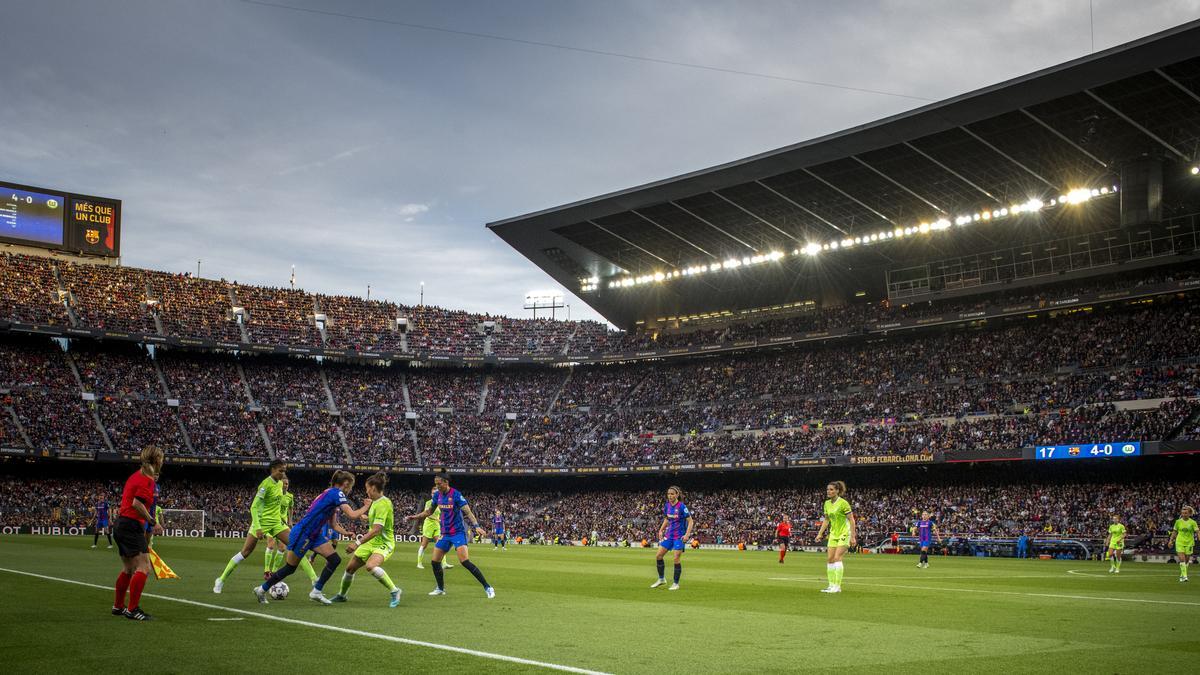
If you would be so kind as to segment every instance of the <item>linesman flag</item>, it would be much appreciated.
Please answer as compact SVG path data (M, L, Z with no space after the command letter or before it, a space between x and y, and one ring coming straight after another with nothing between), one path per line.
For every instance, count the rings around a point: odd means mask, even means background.
M149 554L151 562L156 578L160 580L165 579L176 579L180 578L161 558L151 547Z

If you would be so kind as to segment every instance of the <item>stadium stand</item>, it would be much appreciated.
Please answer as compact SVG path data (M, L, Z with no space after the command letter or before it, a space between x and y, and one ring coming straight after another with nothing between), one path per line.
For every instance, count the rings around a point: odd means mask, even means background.
M7 439L23 443L22 426L34 448L106 449L128 454L156 438L176 454L216 458L276 456L303 462L411 465L583 466L893 456L1003 449L1101 438L1150 441L1167 440L1188 430L1200 391L1200 301L1190 294L1177 294L1077 311L865 338L850 338L794 347L633 364L487 369L324 363L305 358L207 353L157 347L153 358L146 348L118 341L70 340L70 350L45 338L5 339L0 375L20 427L8 419Z

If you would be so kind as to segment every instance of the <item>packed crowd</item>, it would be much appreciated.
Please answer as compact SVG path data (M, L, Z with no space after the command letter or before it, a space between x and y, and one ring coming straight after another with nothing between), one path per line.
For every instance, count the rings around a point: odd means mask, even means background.
M424 464L433 466L490 464L504 424L503 418L495 415L473 415L425 414L418 419L416 428L417 444Z
M289 461L296 461L341 464L347 463L346 451L338 435L337 422L325 409L283 406L258 414L277 458Z
M389 302L367 301L356 297L339 295L317 295L317 301L320 312L326 316L325 332L328 347L366 351L380 350L389 351L402 351L402 336L397 326L397 319L405 316L405 312L399 307Z
M315 321L315 308L313 296L293 289L252 286L237 286L234 290L236 300L243 305L247 316L246 326L251 340L258 343L303 345L317 347L324 345Z
M81 325L115 330L238 341L342 348L398 350L406 340L409 350L456 354L483 354L486 341L496 355L626 352L641 349L720 344L837 327L855 328L879 322L974 311L988 305L1034 302L1044 305L1056 297L1193 278L1200 272L1186 267L1171 267L1110 275L1097 280L1053 284L962 299L911 303L867 303L804 307L789 314L762 318L755 313L727 317L728 324L694 329L664 329L657 332L611 332L600 322L510 318L424 305L408 306L351 296L316 295L290 288L239 285L236 281L210 280L143 269L71 263L5 253L0 259L0 298L8 319L62 325L69 323L68 305ZM318 324L317 316L323 317L324 336Z
M135 268L109 267L65 262L57 265L64 286L71 290L70 304L82 324L102 329L152 334L157 332L151 312L145 279L141 270Z
M564 368L539 368L525 370L515 369L490 378L485 403L485 411L507 413L530 414L547 413L551 403L561 388L569 371Z
M922 511L929 510L943 537L1014 537L1103 539L1112 513L1121 514L1131 539L1148 546L1166 536L1181 504L1181 495L1194 495L1200 484L1183 480L1160 481L1084 482L1076 481L1012 481L996 483L944 482L929 485L853 486L846 496L856 515L860 543L867 546L881 545L892 533L909 534ZM496 493L468 489L473 511L485 524L496 507L505 515L510 536L536 541L578 541L586 538L607 541L653 542L662 517L663 491L512 492ZM684 500L693 514L696 538L705 543L769 544L782 514L793 519L795 543L810 542L819 527L824 493L820 484L798 488L684 490ZM95 502L103 495L115 507L121 487L117 481L88 478L36 478L0 476L0 526L58 525L86 527L92 522ZM257 479L248 475L233 477L221 482L166 476L161 481L160 505L165 509L204 510L207 530L244 530L249 524L249 509ZM428 492L394 489L389 493L399 516L419 511ZM294 478L295 519L325 486ZM416 525L397 517L396 534L414 534ZM167 524L197 526L197 521L179 518ZM363 498L361 480L350 500L357 503ZM346 523L352 531L362 531L366 525Z
M1159 440L1196 431L1195 408L1184 400L1200 397L1200 298L1178 294L1098 312L1077 310L1064 315L747 353L633 364L526 368L444 368L329 363L308 358L205 353L74 339L10 337L0 343L0 390L7 390L11 432L4 435L7 444L25 444L13 414L35 447L49 449L104 448L106 434L114 449L128 453L156 437L175 452L216 457L267 457L269 443L277 454L298 461L581 466L606 463L725 461L952 452L1088 440ZM1159 399L1180 401L1132 407L1123 402Z
M64 295L54 276L54 267L50 261L40 258L4 253L0 255L0 307L4 308L7 319L18 321L61 326L69 324Z

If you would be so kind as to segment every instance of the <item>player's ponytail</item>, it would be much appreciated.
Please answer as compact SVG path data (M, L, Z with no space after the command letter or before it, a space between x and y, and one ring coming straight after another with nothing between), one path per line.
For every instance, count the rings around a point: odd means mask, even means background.
M366 481L366 485L375 487L378 491L382 493L388 481L388 478L386 474L382 472L378 472L370 476Z
M834 481L829 484L834 487L839 497L844 495L847 489L846 484L842 481Z
M331 487L334 486L338 486L348 481L350 484L350 489L352 489L355 481L354 475L350 472L342 470L336 470L333 475L330 482Z
M158 475L165 457L165 453L160 447L153 445L148 445L142 448L140 455L140 461L143 469L156 476Z

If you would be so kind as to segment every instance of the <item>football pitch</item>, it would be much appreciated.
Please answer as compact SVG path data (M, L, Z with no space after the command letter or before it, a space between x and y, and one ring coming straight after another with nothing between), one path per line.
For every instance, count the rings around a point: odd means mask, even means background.
M262 577L262 547L237 569L220 596L212 593L212 581L240 544L234 540L162 539L155 548L181 579L148 582L142 605L155 619L143 624L110 615L111 589L120 564L114 551L90 548L90 538L16 536L0 540L0 577L6 589L0 607L0 646L6 672L353 672L357 671L452 672L763 672L846 670L1020 672L1140 672L1193 669L1200 658L1200 581L1179 584L1177 565L1125 563L1119 576L1107 575L1107 563L934 557L929 569L917 569L915 556L847 555L843 594L825 594L825 558L814 553L791 553L783 566L771 552L687 551L680 591L648 588L655 577L651 550L513 546L505 553L474 546L472 557L498 592L490 601L470 574L458 567L446 571L447 596L428 597L434 583L429 569L415 570L415 544L401 544L385 568L405 592L399 608L388 609L385 589L361 571L345 605L321 606L305 598L309 585L301 572L292 576L290 598L259 606L249 589ZM342 575L340 569L326 590L332 596Z

